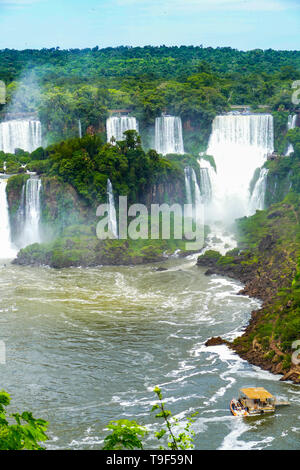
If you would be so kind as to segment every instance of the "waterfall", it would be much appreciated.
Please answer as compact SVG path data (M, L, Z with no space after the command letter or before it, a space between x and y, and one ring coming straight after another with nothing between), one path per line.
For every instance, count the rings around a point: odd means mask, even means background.
M114 199L112 183L111 182L109 178L107 181L107 191L109 207L109 215L108 213L109 219L108 228L111 233L113 234L114 238L118 238L117 218L116 215L115 203Z
M0 259L6 259L13 258L16 253L12 245L11 240L11 236L10 225L8 204L6 191L7 181L6 179L0 178Z
M31 152L33 151L42 145L41 130L41 125L40 121L36 120L13 120L0 123L0 149L6 153L14 154L16 147L25 150L23 151Z
M247 214L249 210L250 194L249 188L255 169L263 166L268 154L273 152L274 144L273 116L264 114L255 115L228 115L218 116L214 119L207 154L213 155L216 163L217 174L213 170L209 170L212 187L212 200L209 211L214 220L230 221Z
M185 179L185 183L187 202L188 204L192 204L192 193L191 184L190 171L190 167L188 167L184 169Z
M164 116L156 118L155 125L155 148L157 152L163 155L170 154L184 154L184 149L182 129L182 122L180 117L168 116Z
M191 168L192 178L192 179L194 186L194 193L195 205L199 205L202 204L202 199L200 190L197 179L196 174L193 168Z
M210 171L211 167L210 163L204 160L201 160L198 162L200 166L200 184L202 199L203 203L206 204L210 202L212 197L212 187L210 177Z
M289 115L288 118L287 130L294 129L296 126L297 120L297 116L296 114L294 115ZM288 148L285 154L285 156L288 156L294 152L294 149L292 144L290 142L288 145Z
M107 142L111 142L112 137L117 141L124 140L124 132L128 130L136 130L138 133L139 129L137 119L134 117L123 116L119 117L112 117L108 118L106 124L107 138Z
M82 138L82 126L80 118L78 121L78 132L79 138Z
M198 183L196 174L194 169L190 167L186 167L184 170L185 177L185 181L186 195L187 203L193 206L192 213L189 210L188 217L193 217L194 221L200 214L200 211L199 211L202 206L202 198L200 188ZM194 210L194 215L192 214Z
M250 200L249 207L249 214L247 215L253 215L256 211L257 210L263 210L265 207L264 203L265 201L265 196L267 181L267 177L269 170L264 168L260 169L260 174L258 179L256 183Z
M23 219L23 230L21 233L20 242L20 246L24 247L31 244L41 242L40 229L41 206L40 202L40 198L42 186L41 180L37 177L32 176L27 181L25 186L22 191L21 202L18 214L18 222Z

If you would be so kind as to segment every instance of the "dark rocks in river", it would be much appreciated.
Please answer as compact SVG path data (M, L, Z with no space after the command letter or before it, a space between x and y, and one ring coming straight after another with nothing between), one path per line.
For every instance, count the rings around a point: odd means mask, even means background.
M220 337L213 337L206 341L205 346L210 347L208 346L212 346L225 345L223 344L228 345L229 343L229 342L225 340Z

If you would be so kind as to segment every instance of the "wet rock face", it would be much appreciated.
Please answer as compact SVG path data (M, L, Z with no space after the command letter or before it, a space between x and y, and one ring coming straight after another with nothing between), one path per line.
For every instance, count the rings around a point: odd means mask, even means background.
M180 203L184 200L185 196L185 189L184 185L182 181L178 179L173 181L154 184L148 194L145 197L144 202L149 208L153 204L162 204L168 202L169 204Z

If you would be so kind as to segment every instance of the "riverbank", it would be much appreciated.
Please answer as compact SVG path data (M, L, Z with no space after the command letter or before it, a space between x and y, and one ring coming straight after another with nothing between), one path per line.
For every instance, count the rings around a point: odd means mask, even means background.
M299 196L289 196L281 203L272 206L266 211L258 211L254 216L237 220L237 226L238 248L229 252L224 256L211 250L198 258L197 266L207 267L206 275L216 274L223 275L239 280L246 285L240 293L263 301L262 308L252 312L251 319L243 335L234 340L230 345L241 357L249 362L273 373L283 375L282 380L290 380L297 384L300 384L300 367L292 362L293 342L299 340L300 330L299 310L300 290L298 261L300 254L300 229L299 225L300 213Z
M132 266L164 261L170 256L179 250L181 256L186 256L192 253L185 250L185 242L181 240L117 240L113 239L99 240L96 235L96 228L92 226L77 225L66 228L62 236L50 243L34 244L20 250L13 264L25 266L47 266L58 269L73 267L119 266Z

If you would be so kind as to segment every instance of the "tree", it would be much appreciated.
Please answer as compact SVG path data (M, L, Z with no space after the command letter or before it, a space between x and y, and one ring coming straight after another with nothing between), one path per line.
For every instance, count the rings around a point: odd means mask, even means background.
M164 418L166 428L162 427L161 430L155 433L155 437L159 440L168 434L168 448L175 450L181 449L185 450L194 448L193 441L195 433L191 428L194 418L198 414L197 412L188 417L186 422L181 422L176 418L174 418L169 410L166 410L161 391L157 386L154 390L158 398L159 402L153 406L151 411L160 410L156 415L156 418ZM145 437L145 435L149 433L145 427L140 425L135 421L131 421L124 419L121 420L111 421L107 427L112 433L105 437L103 450L143 449L143 444L141 438ZM176 428L184 426L181 432L176 433ZM159 449L164 449L161 445Z
M143 449L143 445L141 440L140 440L139 436L144 437L147 433L146 428L137 424L136 421L130 421L125 419L121 419L123 420L112 421L108 424L107 428L113 432L104 439L105 444L102 450L117 450L128 449L132 450L137 449Z
M0 393L0 450L44 450L44 448L39 444L49 439L46 434L48 423L41 419L35 419L30 412L23 412L22 414L16 413L9 416L15 420L16 424L10 424L8 420L6 408L10 403L10 395L2 390Z

